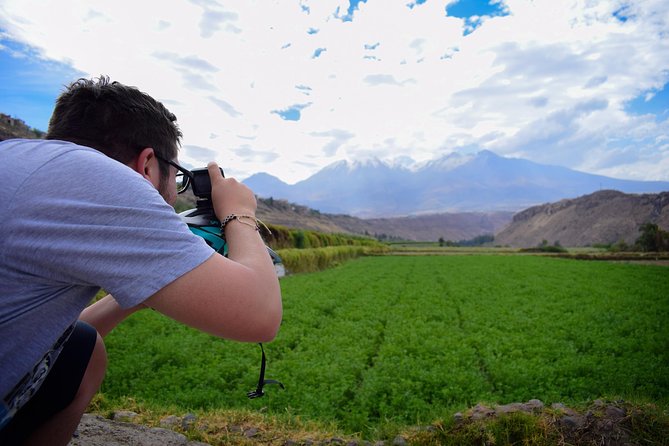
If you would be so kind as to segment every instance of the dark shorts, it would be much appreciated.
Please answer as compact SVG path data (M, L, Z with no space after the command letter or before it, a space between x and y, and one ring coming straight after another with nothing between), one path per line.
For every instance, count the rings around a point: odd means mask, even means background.
M94 349L98 332L87 323L78 320L73 331L41 386L33 396L15 415L0 433L0 445L5 446L19 445L34 431L41 425L70 404L76 395Z

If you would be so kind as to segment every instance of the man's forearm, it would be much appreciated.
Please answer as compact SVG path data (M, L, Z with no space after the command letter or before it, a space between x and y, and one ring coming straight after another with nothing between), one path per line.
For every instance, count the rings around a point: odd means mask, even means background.
M108 295L86 308L81 314L79 319L92 325L98 332L101 336L105 336L123 320L133 313L145 307L144 305L139 305L128 309L124 309L120 307L112 295Z

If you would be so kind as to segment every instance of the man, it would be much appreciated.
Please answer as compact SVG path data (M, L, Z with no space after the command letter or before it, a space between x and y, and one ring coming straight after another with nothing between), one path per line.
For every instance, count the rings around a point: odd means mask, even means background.
M133 312L149 307L183 323L219 337L252 342L270 341L277 333L282 313L280 289L274 268L255 224L256 199L250 189L233 179L223 178L215 162L208 165L215 213L222 220L229 251L228 259L216 253L200 238L192 234L171 207L176 197L177 154L181 136L173 115L159 102L138 90L104 78L96 80L81 79L69 86L57 101L45 140L11 140L0 143L0 162L6 175L0 193L0 217L4 225L0 240L0 444L67 444L103 378L107 360L102 337ZM87 307L100 287L111 294Z

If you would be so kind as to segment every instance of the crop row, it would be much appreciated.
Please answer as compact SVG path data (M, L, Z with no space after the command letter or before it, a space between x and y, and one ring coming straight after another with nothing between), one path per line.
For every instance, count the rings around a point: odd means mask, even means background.
M283 249L302 249L317 248L339 246L370 246L379 247L381 244L376 240L368 237L358 236L350 234L325 233L316 231L288 228L283 226L270 224L266 227L261 227L261 233L266 243L272 248L276 250Z
M384 246L374 246L352 245L354 246L330 246L321 248L299 249L295 248L291 249L281 249L277 251L287 272L292 273L312 272L324 270L339 264L345 261L365 255L369 255L377 253L384 252Z

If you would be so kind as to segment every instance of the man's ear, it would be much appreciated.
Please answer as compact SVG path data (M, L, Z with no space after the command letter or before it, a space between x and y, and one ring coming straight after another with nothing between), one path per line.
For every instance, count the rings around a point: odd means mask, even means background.
M158 189L160 182L160 170L159 161L154 152L153 148L147 147L142 150L134 160L130 163L130 167L152 183Z

